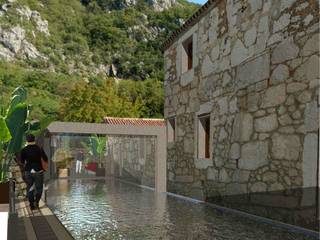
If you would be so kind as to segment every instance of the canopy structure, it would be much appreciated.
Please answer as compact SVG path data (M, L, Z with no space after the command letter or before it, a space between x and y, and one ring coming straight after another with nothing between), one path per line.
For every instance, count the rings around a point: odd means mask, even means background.
M154 170L155 180L154 178L156 192L166 192L166 132L165 121L162 119L140 119L132 118L134 119L124 118L105 118L103 123L91 123L69 122L52 122L44 132L42 141L44 148L47 152L52 152L52 145L56 136L90 136L94 135L103 136L107 136L111 138L118 138L122 136L122 138L151 138L155 139L154 154Z

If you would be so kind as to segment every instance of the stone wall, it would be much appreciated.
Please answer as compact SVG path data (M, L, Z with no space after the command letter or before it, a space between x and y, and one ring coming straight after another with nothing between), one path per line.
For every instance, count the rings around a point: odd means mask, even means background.
M108 147L107 166L109 166L108 173L114 176L139 184L152 187L155 187L155 149L156 139L155 137L137 136L109 136L108 139Z
M222 204L229 205L263 215L313 228L316 217L316 198L318 149L319 109L318 101L319 91L319 3L315 0L219 0L214 2L214 7L165 51L165 117L176 117L176 141L168 144L168 191ZM210 159L201 159L197 158L197 133L198 115L210 112ZM183 40L193 37L193 69L181 74L181 47ZM257 210L259 206L263 207L269 204L275 213L271 215L264 210ZM282 212L286 209L295 209L294 214L289 217ZM232 196L240 200L245 199L241 204L231 204ZM268 196L270 201L261 201ZM300 220L309 215L309 220Z

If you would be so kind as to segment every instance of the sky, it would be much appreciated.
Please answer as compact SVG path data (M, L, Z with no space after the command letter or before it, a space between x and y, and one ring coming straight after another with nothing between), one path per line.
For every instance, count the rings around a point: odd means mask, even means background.
M206 0L188 0L191 2L197 3L202 5L208 1Z

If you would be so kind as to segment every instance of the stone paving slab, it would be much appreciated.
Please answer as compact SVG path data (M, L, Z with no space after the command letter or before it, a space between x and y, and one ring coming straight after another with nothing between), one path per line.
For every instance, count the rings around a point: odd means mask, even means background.
M14 237L9 237L9 239L18 239L17 235L21 236L20 239L35 240L68 240L73 238L47 206L41 200L40 205L40 209L32 211L30 209L27 201L23 200L17 203L17 211L18 215L14 222L12 220L11 224L17 224L24 225L24 228L13 228L18 229L18 233L13 233Z
M71 235L52 212L41 199L40 204L40 208L35 210L31 211L29 204L26 198L24 193L25 189L25 184L20 176L20 171L17 167L13 169L13 177L17 178L16 185L16 213L9 217L9 232L8 239L11 240L64 240L70 240L74 239Z

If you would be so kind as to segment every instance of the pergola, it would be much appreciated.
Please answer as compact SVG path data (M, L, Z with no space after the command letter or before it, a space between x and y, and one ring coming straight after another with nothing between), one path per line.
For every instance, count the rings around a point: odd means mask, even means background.
M119 122L113 118L113 121L104 123L91 123L69 122L52 122L44 132L41 138L43 146L46 152L50 152L51 140L52 136L64 134L69 135L93 135L124 136L152 136L156 138L155 168L155 190L158 192L166 192L166 129L164 121L159 119L155 120L151 119L128 119L128 121L123 120ZM149 120L150 124L147 124Z

